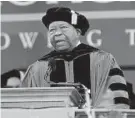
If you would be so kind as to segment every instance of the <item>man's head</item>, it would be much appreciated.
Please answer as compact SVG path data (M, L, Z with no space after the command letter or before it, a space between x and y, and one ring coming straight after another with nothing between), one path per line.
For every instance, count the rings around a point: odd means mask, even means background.
M18 70L14 69L12 70L7 72L1 75L1 87L4 88L16 88L20 86L21 82L20 78L20 74Z
M73 49L78 44L80 35L84 35L87 30L88 30L89 26L89 24L87 20L84 16L79 14L79 13L73 11L68 8L59 7L55 7L48 10L45 16L43 16L42 20L45 26L47 27L48 31L48 37L51 42L52 45L56 51L68 51Z
M20 86L21 82L20 78L18 77L12 77L8 78L7 82L6 87L11 88L18 88Z

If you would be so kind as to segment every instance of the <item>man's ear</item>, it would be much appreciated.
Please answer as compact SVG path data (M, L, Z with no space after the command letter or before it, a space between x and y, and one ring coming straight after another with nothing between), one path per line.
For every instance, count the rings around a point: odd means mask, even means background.
M78 28L76 28L78 36L79 35L80 37L81 33L81 30Z

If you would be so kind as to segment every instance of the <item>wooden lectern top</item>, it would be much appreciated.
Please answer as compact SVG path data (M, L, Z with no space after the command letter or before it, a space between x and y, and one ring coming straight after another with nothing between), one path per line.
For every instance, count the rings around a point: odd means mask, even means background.
M83 100L81 96L77 90L73 87L36 87L34 88L2 88L1 91L1 107L4 108L28 108L30 109L43 108L68 107L77 107L81 104Z

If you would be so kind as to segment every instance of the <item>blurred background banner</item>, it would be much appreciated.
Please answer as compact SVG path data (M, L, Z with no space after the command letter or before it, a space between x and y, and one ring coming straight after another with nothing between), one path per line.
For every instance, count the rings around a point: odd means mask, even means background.
M1 74L15 68L27 68L31 64L46 54L51 50L51 46L46 38L46 29L41 21L42 16L43 16L48 8L56 6L62 6L69 7L85 15L88 19L90 24L90 28L85 37L81 37L83 42L96 47L104 50L113 54L116 59L121 66L124 71L127 81L133 84L134 92L135 90L135 1L129 1L123 2L119 1L111 2L113 1L108 1L103 2L99 1L98 2L94 1L39 1L41 2L33 1L26 1L28 2L20 1L11 1L7 2L5 1L0 3L1 7Z

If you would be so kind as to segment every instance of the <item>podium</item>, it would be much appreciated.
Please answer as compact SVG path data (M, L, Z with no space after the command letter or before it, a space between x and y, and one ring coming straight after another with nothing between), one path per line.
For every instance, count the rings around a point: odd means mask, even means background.
M43 88L2 88L1 91L1 118L101 118L102 114L106 116L105 118L107 118L111 114L111 110L107 109L91 109L89 105L90 105L90 99L88 99L88 95L86 92L85 100L75 87L45 87ZM119 118L135 118L135 110L126 110L120 109L118 110L114 109L112 110L117 112L115 113L119 113L121 114Z
M2 88L1 91L1 114L2 118L12 118L10 117L17 118L62 118L90 118L89 115L88 111L85 109L81 109L81 107L84 103L84 100L78 91L73 87L47 87L39 88L35 87L37 88Z

